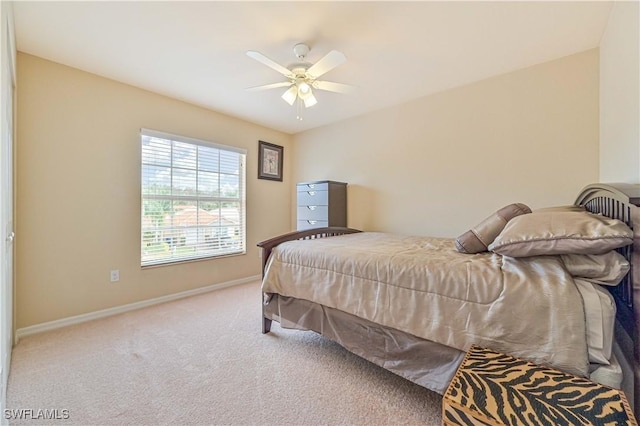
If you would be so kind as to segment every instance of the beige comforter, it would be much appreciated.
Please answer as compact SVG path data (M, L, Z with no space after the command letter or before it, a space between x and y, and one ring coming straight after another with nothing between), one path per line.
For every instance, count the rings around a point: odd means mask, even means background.
M489 253L470 255L456 252L454 240L367 232L313 240L286 242L275 248L269 260L262 291L308 300L358 316L362 318L464 351L474 343L584 376L588 370L588 362L584 314L581 297L572 279L558 258L549 256L516 259Z

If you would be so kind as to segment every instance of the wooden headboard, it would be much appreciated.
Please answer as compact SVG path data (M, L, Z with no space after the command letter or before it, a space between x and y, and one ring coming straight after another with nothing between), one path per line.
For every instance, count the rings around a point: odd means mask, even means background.
M618 250L630 261L631 269L623 281L618 286L611 288L617 307L617 318L616 337L628 364L633 368L633 386L636 417L640 411L640 342L638 338L638 331L640 327L640 184L614 183L616 184L592 184L584 188L574 203L585 207L588 211L621 220L627 224L634 232L634 244Z

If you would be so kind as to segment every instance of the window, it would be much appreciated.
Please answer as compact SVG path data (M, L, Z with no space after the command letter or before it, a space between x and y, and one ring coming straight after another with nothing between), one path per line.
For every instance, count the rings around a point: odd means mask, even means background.
M142 197L141 236L141 265L146 266L245 253L246 246L245 197L245 150L184 137L143 129L141 133L141 189Z

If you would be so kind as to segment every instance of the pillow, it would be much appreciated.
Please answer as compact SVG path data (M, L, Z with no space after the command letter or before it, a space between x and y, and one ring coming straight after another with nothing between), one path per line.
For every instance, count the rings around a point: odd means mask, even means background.
M622 221L584 212L553 211L518 216L508 222L504 229L489 247L492 252L513 257L524 257L540 255L555 255L575 253L580 254L602 254L619 247L630 245L633 241L633 232Z
M611 357L616 311L615 301L610 293L602 287L576 278L575 283L582 297L585 314L586 326L586 333L588 352L590 362L608 365Z
M630 264L622 255L614 251L610 251L603 254L562 254L561 258L568 272L574 277L602 285L616 286L623 279L630 269Z
M487 251L487 248L504 228L508 221L517 216L531 212L529 207L520 203L514 203L500 209L484 220L479 224L456 239L456 247L459 252L471 254Z

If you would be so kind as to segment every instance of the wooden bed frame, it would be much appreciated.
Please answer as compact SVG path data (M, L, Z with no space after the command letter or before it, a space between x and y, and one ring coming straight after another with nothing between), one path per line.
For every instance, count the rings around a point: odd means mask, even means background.
M619 250L631 263L631 270L622 283L611 289L616 302L617 307L616 324L616 339L627 364L633 371L632 376L634 393L633 397L636 412L640 412L640 342L638 336L640 325L640 184L592 184L583 189L573 204L583 206L590 212L621 220L634 230L634 244ZM262 262L263 278L269 256L274 247L286 241L322 238L359 232L358 229L331 227L289 233L258 243L262 250ZM262 333L270 332L272 320L266 317L263 304Z
M627 364L631 367L633 374L629 379L633 381L633 400L636 419L640 419L640 340L638 334L640 327L640 184L615 183L617 184L592 184L584 188L573 204L583 206L590 212L618 219L626 223L634 231L634 240L633 244L618 250L631 264L630 272L619 285L610 289L615 299L617 308L616 321L616 339Z
M273 248L282 243L295 240L305 240L330 237L360 232L362 231L356 229L343 227L326 227L301 231L296 231L278 236L268 240L258 243L257 246L262 248L261 258L262 260L262 277L264 278L267 262ZM269 332L273 321L264 315L264 304L263 302L262 329L262 333L265 334Z

